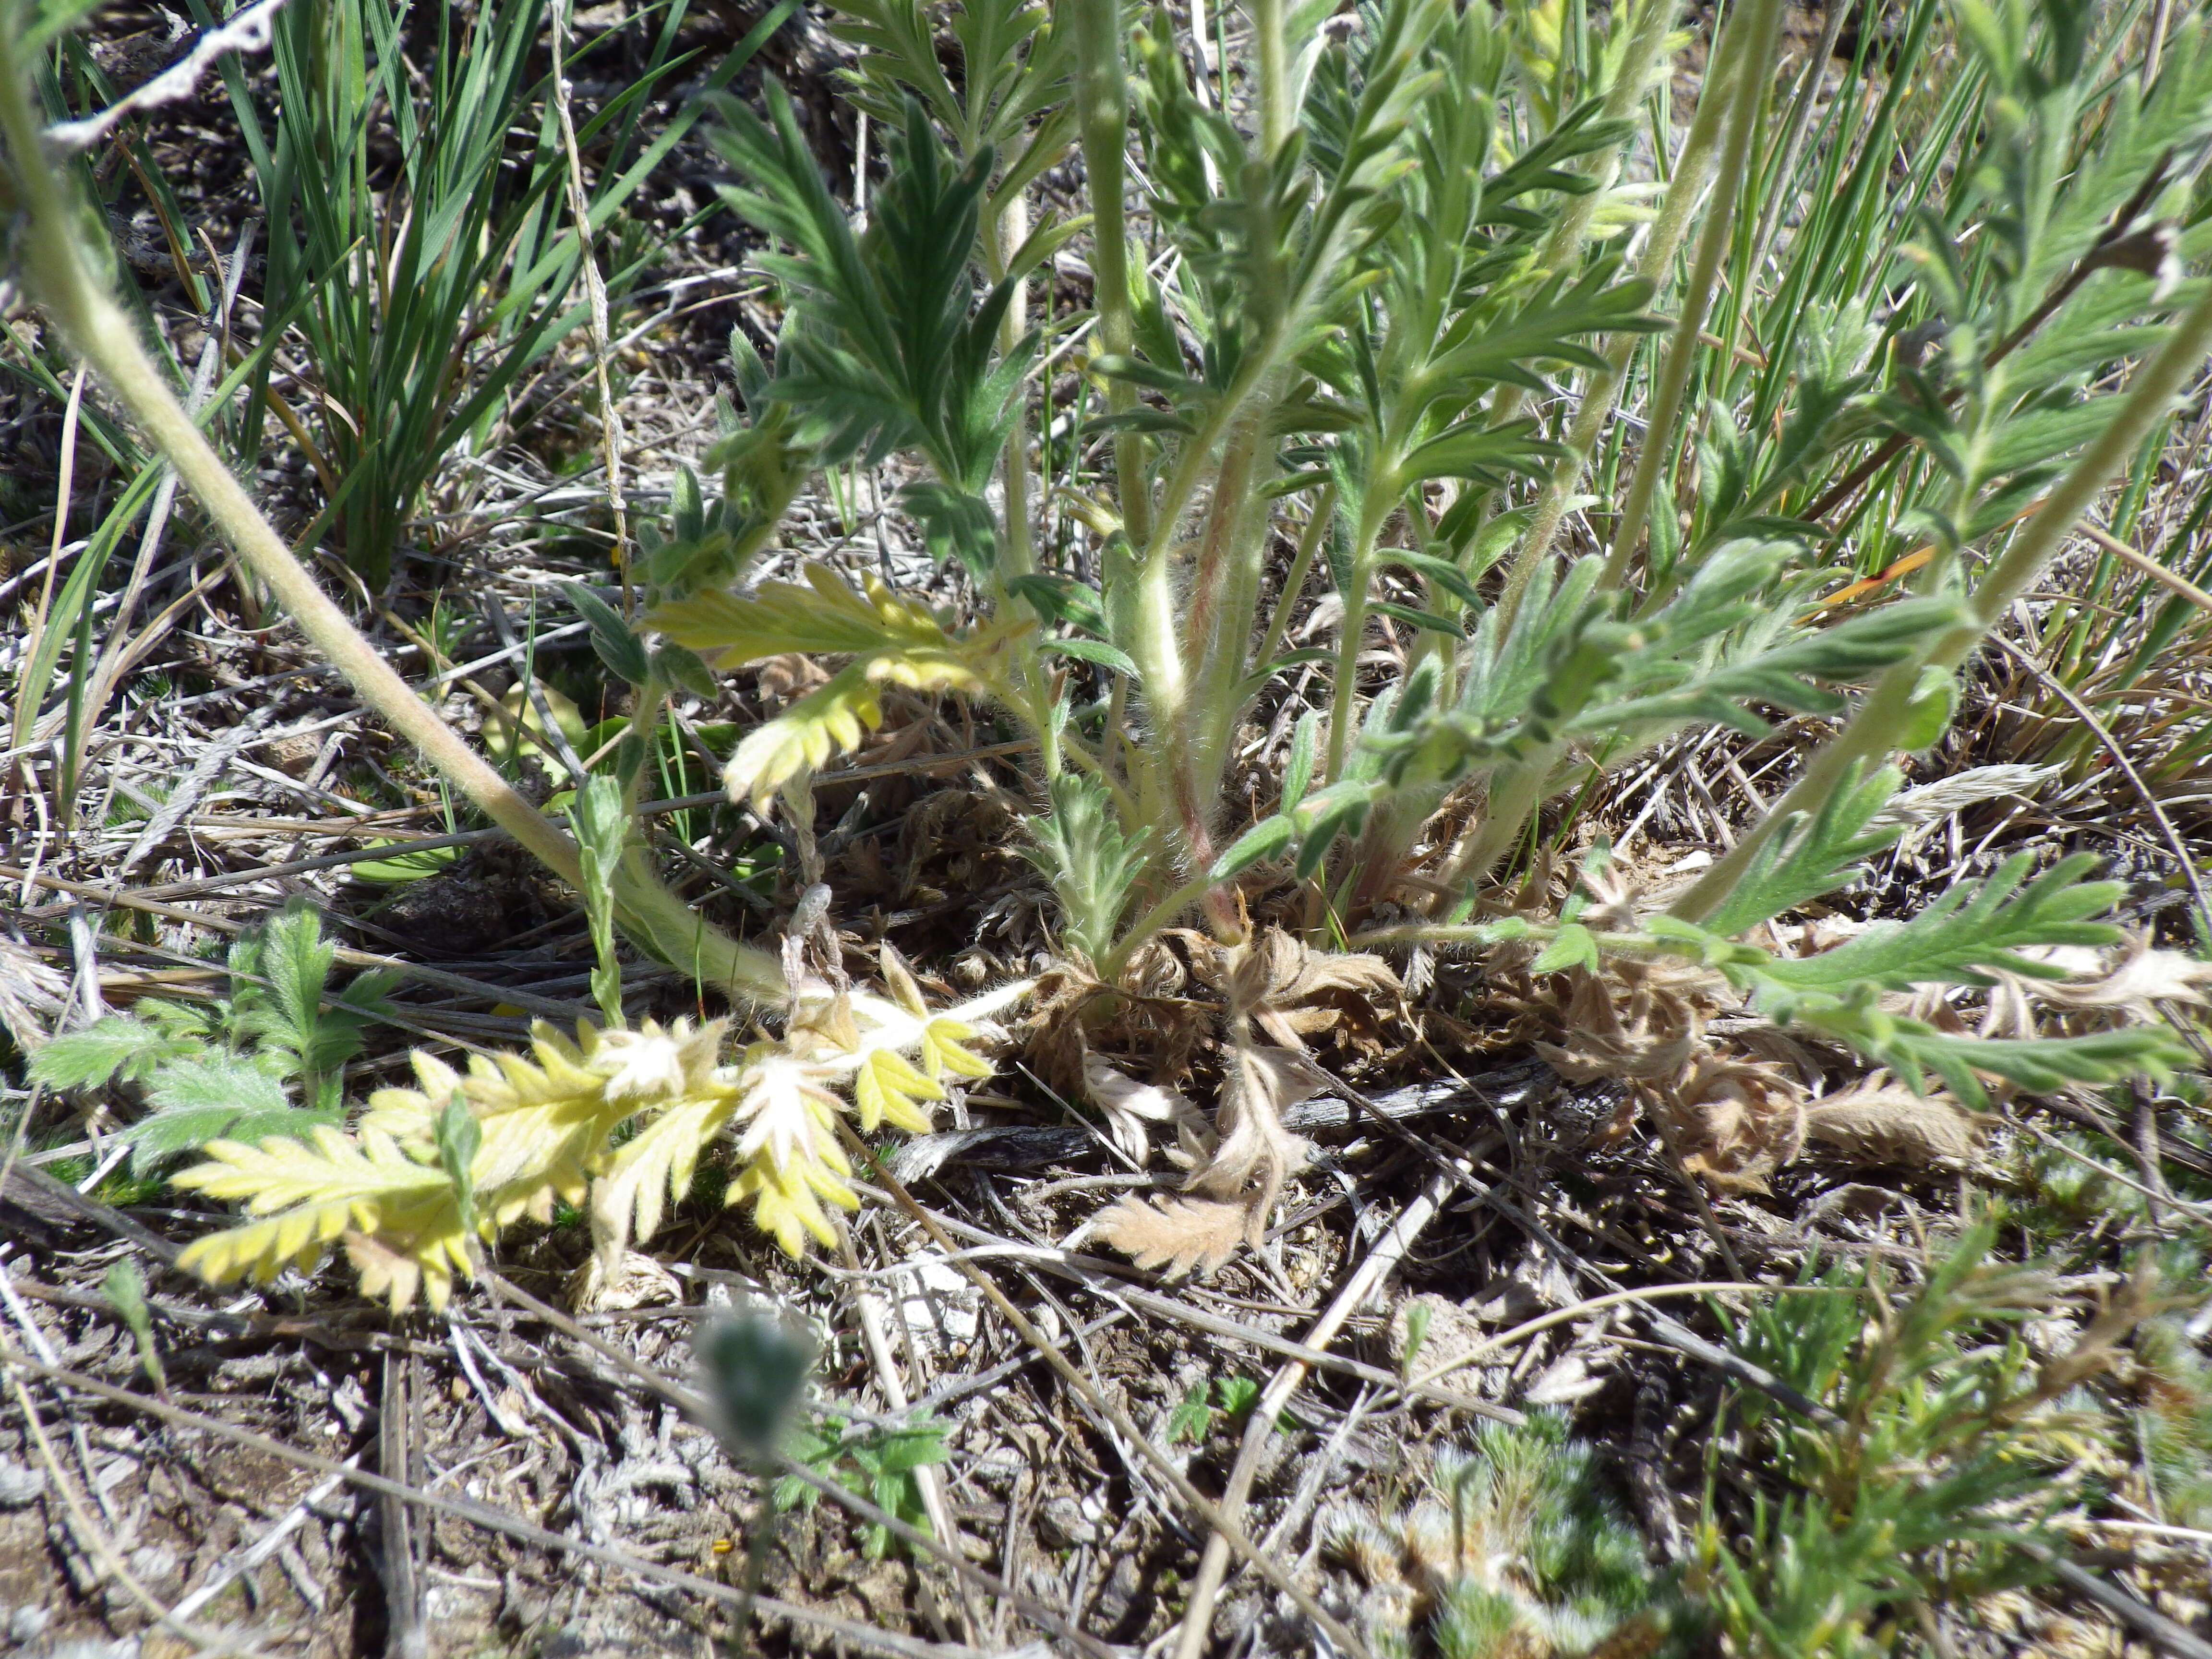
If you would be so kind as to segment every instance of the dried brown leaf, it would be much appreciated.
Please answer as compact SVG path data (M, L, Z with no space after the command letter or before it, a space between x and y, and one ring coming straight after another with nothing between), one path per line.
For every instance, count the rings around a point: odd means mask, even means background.
M1165 933L1143 944L1133 953L1121 980L1122 987L1138 994L1155 1000L1181 997L1188 988L1190 975L1185 959L1174 950Z
M1164 1198L1154 1203L1133 1197L1123 1200L1102 1213L1095 1226L1102 1241L1131 1256L1139 1266L1179 1278L1194 1270L1211 1273L1230 1259L1252 1231L1251 1210L1243 1204L1200 1199Z
M1279 1115L1285 1108L1314 1097L1331 1086L1330 1076L1300 1054L1289 1049L1240 1045L1233 1049L1214 1126L1220 1140L1211 1159L1188 1176L1184 1188L1220 1199L1249 1201L1256 1214L1255 1226L1263 1225L1284 1182L1306 1162L1307 1143L1282 1127Z
M1334 991L1395 1003L1404 994L1395 970L1381 956L1362 952L1329 952L1316 951L1279 929L1273 929L1262 938L1267 969L1265 998L1278 1006L1296 1006Z
M830 672L803 653L787 653L763 659L756 666L757 685L763 698L780 705L788 704L828 682Z
M2202 1005L2209 1000L2203 988L2212 984L2212 965L2179 951L2153 949L2140 934L2128 939L2118 959L2095 978L2020 981L2027 994L2045 1005L2069 1010L2121 1010L2146 1019L2155 1018L2154 1002L2163 1000Z
M1176 1089L1134 1080L1098 1055L1085 1056L1083 1068L1087 1097L1106 1118L1115 1143L1139 1166L1149 1162L1152 1148L1146 1126L1153 1122L1176 1124L1180 1140L1195 1133L1209 1148L1212 1139L1194 1103Z
M681 1304L684 1299L682 1284L659 1261L636 1250L624 1250L618 1265L611 1273L602 1255L595 1250L565 1282L562 1293L570 1310L580 1315Z
M1378 1031L1384 1019L1404 1012L1405 993L1396 974L1383 958L1369 953L1340 953L1316 951L1279 927L1270 927L1245 946L1191 952L1194 971L1228 998L1232 1022L1249 1017L1272 1042L1285 1048L1303 1048L1303 1038L1333 1032L1371 1053L1382 1051Z
M1673 1084L1656 1091L1660 1110L1667 1111L1686 1168L1723 1189L1765 1191L1772 1172L1792 1159L1801 1148L1804 1133L1803 1091L1780 1066L1705 1052L1698 1054Z
M1805 1113L1805 1133L1849 1154L1878 1163L1922 1164L1940 1161L1970 1161L1978 1151L1985 1119L1944 1093L1919 1096L1877 1073L1875 1079L1835 1096L1809 1103Z
M1319 1094L1333 1083L1328 1074L1297 1051L1240 1043L1233 1047L1214 1126L1218 1141L1184 1182L1184 1191L1201 1195L1194 1199L1166 1199L1155 1206L1137 1199L1126 1199L1103 1213L1097 1223L1099 1237L1149 1267L1164 1267L1176 1276L1197 1267L1210 1272L1229 1258L1241 1241L1258 1245L1283 1184L1306 1160L1307 1143L1282 1127L1282 1109ZM1185 1152L1194 1148L1193 1136L1184 1135ZM1161 1102L1173 1113L1173 1101Z
M1558 1018L1561 1042L1536 1042L1537 1052L1568 1081L1580 1083L1602 1079L1626 1081L1655 1081L1676 1076L1700 1048L1702 1023L1693 1005L1667 986L1647 982L1629 985L1607 974L1579 975Z

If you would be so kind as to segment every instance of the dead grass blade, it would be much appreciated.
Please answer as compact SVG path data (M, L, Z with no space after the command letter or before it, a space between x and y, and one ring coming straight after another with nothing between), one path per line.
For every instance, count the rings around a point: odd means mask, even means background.
M1367 1645L1355 1632L1297 1584L1282 1564L1261 1550L1234 1519L1196 1488L1186 1474L1163 1453L1118 1405L1110 1400L1020 1310L988 1274L958 1255L947 1233L896 1178L878 1168L898 1207L921 1225L928 1236L1091 1410L1106 1421L1152 1468L1226 1547L1248 1562L1273 1588L1287 1597L1332 1643L1355 1659L1374 1659ZM869 1151L848 1127L840 1125L851 1149L866 1160Z
M412 1487L58 1365L41 1364L0 1340L0 1364L326 1476L333 1476L373 1494L392 1497L549 1551L590 1560L734 1609L749 1605L765 1616L819 1631L861 1650L890 1655L894 1659L983 1659L977 1650L964 1645L921 1641L763 1595L748 1596L738 1589L665 1566L623 1549L573 1538L482 1504Z

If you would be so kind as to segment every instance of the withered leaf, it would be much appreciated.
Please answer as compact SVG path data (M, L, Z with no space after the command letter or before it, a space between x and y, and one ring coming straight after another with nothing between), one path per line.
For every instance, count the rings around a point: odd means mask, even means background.
M1660 1109L1667 1113L1683 1155L1685 1166L1724 1190L1765 1191L1771 1174L1797 1155L1804 1133L1802 1091L1780 1066L1705 1052L1698 1053L1673 1085L1656 1091Z
M1123 1200L1103 1212L1096 1224L1099 1238L1130 1256L1142 1267L1162 1270L1177 1279L1194 1270L1210 1273L1227 1261L1252 1229L1250 1207L1243 1204L1202 1199L1164 1198L1156 1204L1133 1197Z
M758 685L763 696L780 705L788 703L827 683L831 676L809 656L797 653L787 653L762 659L756 666Z
M1186 1189L1226 1200L1251 1200L1262 1225L1285 1180L1305 1163L1307 1143L1283 1127L1279 1115L1285 1108L1314 1097L1331 1086L1330 1076L1303 1054L1286 1048L1239 1045L1233 1050L1215 1121L1219 1142L1211 1159L1187 1179Z
M1804 1119L1807 1134L1852 1155L1874 1162L1923 1164L1940 1160L1967 1161L1978 1152L1985 1120L1946 1094L1916 1095L1899 1083L1871 1080L1841 1093L1808 1104Z
M1192 1132L1199 1134L1204 1144L1211 1146L1211 1132L1206 1131L1194 1104L1176 1089L1136 1081L1099 1056L1085 1055L1083 1069L1088 1097L1106 1118L1115 1144L1140 1167L1149 1161L1152 1147L1146 1125L1158 1122L1176 1124L1180 1138L1188 1140Z
M2130 1011L2146 1019L2156 1016L2153 1004L2162 999L2203 1005L2208 999L2203 988L2212 981L2212 963L2200 961L2181 951L2150 948L2143 937L2130 938L2120 958L2096 977L2021 982L2028 995L2047 1005L2069 1009L2112 1009Z

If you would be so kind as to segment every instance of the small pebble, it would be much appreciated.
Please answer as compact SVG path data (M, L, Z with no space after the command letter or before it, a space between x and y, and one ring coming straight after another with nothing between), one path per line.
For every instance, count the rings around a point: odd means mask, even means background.
M1055 1548L1071 1548L1098 1541L1099 1528L1073 1497L1064 1494L1048 1499L1038 1510L1039 1530L1048 1544Z
M45 1472L12 1459L0 1458L0 1510L25 1508L42 1496L46 1482Z
M10 1641L20 1645L33 1642L46 1631L52 1620L51 1611L42 1606L27 1605L15 1609L9 1620L7 1629Z

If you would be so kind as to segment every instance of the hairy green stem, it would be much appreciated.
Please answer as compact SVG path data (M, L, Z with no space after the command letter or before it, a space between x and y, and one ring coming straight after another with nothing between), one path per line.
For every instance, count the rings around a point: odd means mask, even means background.
M1288 84L1290 76L1284 0L1252 0L1251 12L1257 61L1261 135L1264 157L1271 163L1289 141L1297 118Z
M1109 355L1129 356L1134 344L1124 201L1127 110L1127 74L1120 0L1066 0L1064 13L1072 27L1077 64L1077 98L1081 143L1093 218L1092 241L1093 297L1101 343ZM1151 531L1149 504L1145 493L1142 434L1121 431L1114 438L1119 507L1128 539L1135 548L1148 544ZM1134 404L1135 392L1129 382L1115 380L1106 387L1109 412L1123 413Z
M1395 502L1376 489L1369 489L1355 534L1351 564L1352 581L1342 595L1344 609L1339 625L1337 659L1332 692L1327 751L1320 781L1323 786L1340 781L1349 747L1357 684L1357 659L1364 634L1372 550ZM1379 512L1374 504L1379 496L1383 500Z
M1222 757L1241 702L1237 693L1248 669L1268 521L1267 502L1255 492L1271 470L1272 451L1262 431L1265 397L1255 398L1226 445L1199 546L1184 632L1197 666L1183 764L1188 770L1190 785L1209 827L1219 791Z
M1954 671L2040 575L2081 516L2160 422L2212 347L2212 288L2182 318L2158 354L2138 371L2121 408L1979 580L1966 604L1967 620L1938 638L1926 654L1889 669L1838 735L1814 756L1798 781L1671 908L1673 915L1694 921L1710 914L1731 891L1759 850L1792 816L1814 809L1834 792L1848 769L1891 750L1907 722L1924 667Z
M1252 360L1184 446L1162 501L1152 538L1136 555L1136 567L1127 579L1136 597L1128 638L1117 640L1138 665L1153 745L1130 750L1145 820L1166 842L1182 836L1200 866L1211 860L1200 848L1209 842L1182 763L1193 717L1193 659L1205 662L1205 638L1187 630L1177 580L1175 530L1200 488L1217 445L1229 441L1241 411L1264 381L1275 343L1271 337L1256 343ZM1102 579L1109 592L1116 580L1109 568ZM1107 555L1109 565L1116 554L1110 544Z
M1281 648L1295 614L1296 606L1336 507L1337 491L1334 481L1322 487L1299 540L1297 550L1278 597L1275 611L1255 660L1262 666L1273 661Z
M1626 552L1638 539L1662 465L1672 456L1674 432L1715 280L1735 218L1746 158L1778 39L1780 0L1747 0L1746 10L1735 14L1712 58L1732 65L1725 88L1708 86L1639 270L1656 283L1663 281L1707 182L1718 133L1718 185L1704 221L1662 375L1647 421L1646 435L1601 586L1617 586L1626 575ZM1607 363L1589 388L1569 438L1568 451L1548 481L1500 602L1509 624L1527 585L1548 554L1572 489L1619 393L1637 338L1626 337L1614 343ZM1519 838L1528 817L1544 800L1559 750L1551 746L1499 774L1480 823L1456 848L1439 884L1453 893L1486 874Z
M1565 441L1566 450L1540 493L1529 530L1523 537L1500 599L1501 625L1510 625L1532 575L1548 556L1571 497L1607 422L1611 417L1643 336L1624 333L1607 347L1605 368L1596 372L1583 392ZM1638 265L1638 274L1658 286L1663 285L1712 175L1723 116L1730 100L1726 70L1708 80Z
M138 340L136 325L88 269L78 245L76 218L43 152L13 38L0 41L0 136L8 149L9 178L27 228L16 244L24 287L81 358L94 370L170 464L246 565L325 658L346 676L368 704L492 820L561 878L580 889L583 878L575 845L444 723L356 629L264 517L180 403ZM618 881L617 896L635 930L658 951L681 939L686 948L669 957L748 1000L781 995L782 976L774 959L720 933L654 879Z
M1734 225L1758 112L1771 82L1773 60L1779 36L1780 0L1748 0L1740 26L1744 46L1730 94L1728 134L1712 200L1703 224L1678 310L1678 319L1646 419L1646 435L1615 530L1602 582L1608 588L1620 586L1640 540L1661 475L1671 467L1679 438L1675 425L1700 345L1699 337ZM1729 45L1738 38L1738 26L1728 30Z
M1036 572L1036 559L1032 532L1027 382L1017 395L1022 400L1001 453L1004 535L993 588L994 612L1004 616L1012 603L1005 584ZM1047 781L1058 777L1061 769L1060 736L1050 718L1054 681L1033 632L1018 643L1014 651L1020 665L1022 696L1039 744L1042 770ZM1020 191L1008 192L1005 204L985 216L982 240L988 273L994 281L1003 281L1028 228L1027 206ZM1002 360L1011 359L1025 330L1028 295L1026 282L1015 282L1010 302L999 325L997 345ZM1048 618L1030 606L1041 623Z

